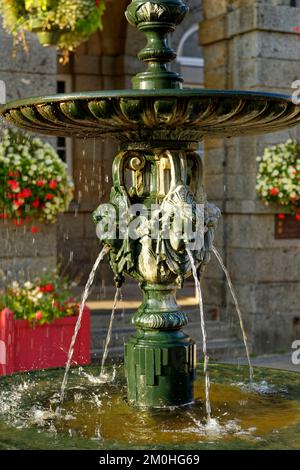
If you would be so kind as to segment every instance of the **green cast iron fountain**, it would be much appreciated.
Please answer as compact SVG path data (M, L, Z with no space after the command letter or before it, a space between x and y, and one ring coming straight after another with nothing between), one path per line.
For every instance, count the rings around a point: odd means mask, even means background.
M113 163L113 184L110 201L116 213L130 224L136 215L133 208L137 203L148 210L154 205L158 207L157 215L150 220L144 218L136 238L132 239L128 231L120 238L121 226L117 227L117 236L100 236L103 242L110 247L109 256L117 287L123 283L125 274L137 279L144 293L144 302L132 318L138 332L125 344L125 363L129 403L145 407L163 407L186 405L194 402L194 385L196 361L195 342L181 330L189 321L176 302L176 290L182 287L185 278L191 275L191 263L185 247L193 240L180 238L173 225L163 218L162 213L169 215L178 212L185 215L195 228L198 219L204 218L204 242L191 251L199 276L209 261L215 231L220 214L219 209L207 201L203 190L201 161L197 151L200 141L206 136L221 136L225 137L274 132L300 123L300 109L288 96L268 93L195 89L182 89L182 77L168 70L167 63L175 59L175 52L168 46L167 37L183 19L188 9L183 0L133 0L127 9L126 16L128 21L147 36L147 44L138 56L147 66L147 70L133 78L133 90L109 91L63 94L11 102L1 108L1 114L7 122L30 131L59 136L112 137L119 141L119 151ZM94 215L95 221L102 226L106 216L101 205ZM157 238L151 237L152 225L158 223ZM162 236L167 224L169 238ZM185 213L187 206L191 212Z

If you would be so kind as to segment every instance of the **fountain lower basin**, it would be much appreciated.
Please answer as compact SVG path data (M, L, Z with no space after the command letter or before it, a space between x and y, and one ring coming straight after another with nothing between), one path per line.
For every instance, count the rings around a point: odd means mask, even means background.
M205 411L204 388L202 373L199 368L195 389L195 404L182 408L147 410L130 406L126 400L126 390L122 366L115 367L115 379L108 383L98 383L99 368L94 366L81 369L72 369L64 403L59 417L55 412L58 405L60 385L63 371L59 369L55 370L19 374L1 379L0 406L0 449L171 449L190 450L213 449L300 449L300 373L261 369L255 369L255 381L252 389L249 388L247 368L221 365L211 365L211 396L213 412L213 420L210 426L205 426Z

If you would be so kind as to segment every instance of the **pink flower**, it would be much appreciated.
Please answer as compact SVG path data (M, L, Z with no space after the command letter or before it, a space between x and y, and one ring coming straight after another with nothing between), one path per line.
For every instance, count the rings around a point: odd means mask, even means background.
M43 312L41 311L37 311L35 315L35 319L38 321L42 320L43 316Z
M18 208L22 206L24 203L25 202L21 199L19 200L17 200L13 201L13 203L14 207Z
M13 191L18 191L19 189L19 183L17 181L13 180L8 180L8 184Z

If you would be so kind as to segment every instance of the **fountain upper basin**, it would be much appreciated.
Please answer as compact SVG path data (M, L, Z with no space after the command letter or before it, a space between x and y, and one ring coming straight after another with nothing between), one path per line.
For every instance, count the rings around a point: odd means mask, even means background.
M292 98L286 95L256 92L195 89L180 89L176 90L122 90L65 94L31 98L10 102L0 108L0 114L7 122L29 131L50 135L88 137L113 137L122 142L138 142L167 141L173 146L187 142L199 142L206 135L222 136L226 137L259 134L278 131L300 123L300 106L292 102Z

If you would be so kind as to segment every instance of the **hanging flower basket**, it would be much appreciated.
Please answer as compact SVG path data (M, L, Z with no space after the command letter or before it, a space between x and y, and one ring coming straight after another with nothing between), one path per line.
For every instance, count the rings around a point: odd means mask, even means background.
M66 165L61 160L52 146L28 135L11 130L5 129L0 138L0 219L10 220L18 227L26 225L34 234L37 228L34 221L38 220L48 223L55 223L58 214L66 211L73 197L73 184L68 175Z
M102 28L102 17L105 10L106 0L0 0L0 12L3 16L5 29L13 34L17 40L20 35L24 37L24 32L32 32L36 34L40 42L43 46L55 46L62 51L65 57L79 45L90 37L93 33Z
M286 143L266 148L262 157L257 157L259 164L257 178L257 191L260 198L264 201L266 205L270 204L279 207L280 211L278 215L278 219L284 219L287 213L293 215L298 222L300 219L300 145L297 141L289 139Z
M54 27L54 26L49 30L45 30L43 25L43 21L37 19L31 22L31 32L35 34L36 34L41 45L45 47L52 46L58 46L62 34L66 33L66 31L63 31L58 28L60 27Z

